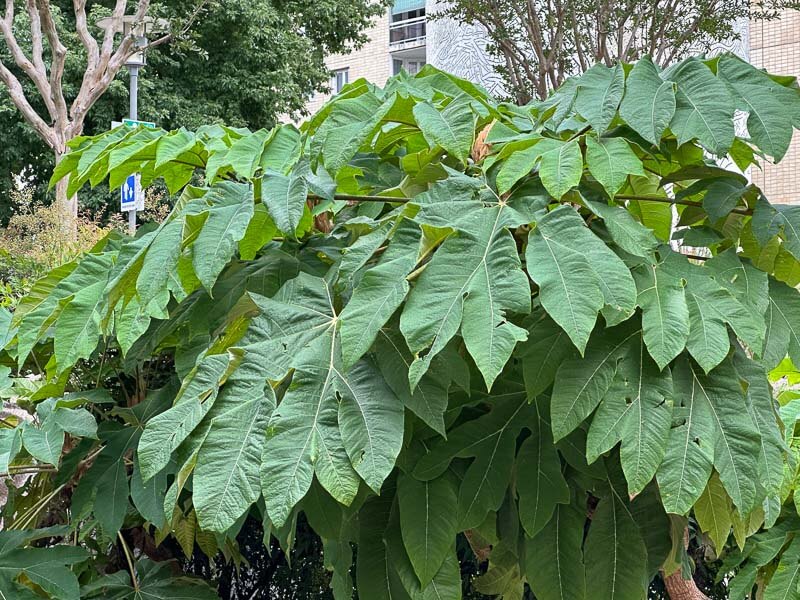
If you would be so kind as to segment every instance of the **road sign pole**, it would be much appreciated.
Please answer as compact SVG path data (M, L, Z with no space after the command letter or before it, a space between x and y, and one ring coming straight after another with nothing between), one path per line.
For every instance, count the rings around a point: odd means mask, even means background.
M139 66L129 66L130 78L130 103L129 107L130 119L134 120L138 120L138 82ZM136 207L134 203L134 208L128 212L129 235L134 236L136 232Z

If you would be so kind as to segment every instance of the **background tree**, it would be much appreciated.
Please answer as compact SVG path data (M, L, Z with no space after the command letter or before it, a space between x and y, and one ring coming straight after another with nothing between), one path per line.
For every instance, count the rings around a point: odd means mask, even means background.
M71 98L66 91L64 77L69 50L62 39L64 32L60 8L46 0L8 0L0 24L4 46L11 59L0 62L0 78L11 101L24 119L51 151L57 164L66 151L68 142L83 132L86 115L112 82L129 57L136 51L134 34L130 34L116 44L116 23L110 22L102 30L102 36L96 39L89 24L86 0L75 0L73 7L73 31L83 48L84 58L83 72L78 89ZM144 19L150 7L150 0L139 0L129 13L126 0L117 0L111 13L112 17L118 20L125 16L133 16L137 22ZM56 195L59 202L64 204L65 213L77 217L77 198L67 198L64 185L56 187ZM34 95L24 88L21 79L26 78L37 91Z
M321 0L316 2L263 0L213 0L202 4L203 9L191 23L185 15L194 15L200 0L150 1L146 13L169 20L173 25L168 45L164 36L148 53L148 65L140 82L140 115L168 128L183 126L194 128L204 123L224 121L231 126L271 127L282 114L300 114L311 93L328 88L329 74L323 59L329 53L342 52L365 41L363 32L374 15L381 12L386 2ZM8 45L0 42L0 61L5 65L17 92L13 98L7 87L0 88L0 130L15 142L0 147L0 196L16 185L15 177L23 172L26 184L37 186L38 195L42 195L58 154L51 142L62 142L79 133L97 134L109 128L110 122L128 115L127 73L118 69L125 47L117 45L118 59L107 66L101 87L82 83L93 76L87 68L85 34L78 35L78 23L86 22L87 32L105 36L94 24L99 17L110 12L106 2L73 3L69 0L34 3L49 10L65 52L61 89L65 98L74 99L72 110L80 117L54 120L39 90L40 84L49 97L49 80L34 68L31 77L17 65ZM37 21L31 21L24 3L7 3L7 28L23 59L33 53L32 35ZM103 188L82 196L81 203L100 208L109 198ZM49 37L42 40L44 67L49 73ZM91 109L79 94L84 87L93 89ZM4 202L0 208L0 223L8 219L10 205ZM27 119L23 122L15 98L21 102ZM59 123L65 124L61 135L54 135ZM137 7L128 2L127 14Z
M509 92L518 103L523 104L533 99L543 99L568 77L584 71L597 62L610 66L617 61L634 61L645 55L651 56L657 65L666 66L691 53L702 53L721 41L739 38L734 26L738 20L751 18L774 19L786 8L800 8L798 0L768 0L761 2L741 0L449 0L439 15L472 24L480 24L486 28L490 41L489 50L498 60L498 71L504 76Z

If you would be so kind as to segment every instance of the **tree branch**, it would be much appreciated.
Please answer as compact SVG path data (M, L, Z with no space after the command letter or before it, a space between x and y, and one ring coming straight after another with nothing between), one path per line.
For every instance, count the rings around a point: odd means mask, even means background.
M32 126L49 147L53 149L57 148L57 142L55 133L51 127L45 122L28 101L23 88L17 77L0 61L0 80L6 85L10 97L13 103L22 114L24 119Z
M641 195L629 195L617 194L614 199L625 200L630 200L654 202L658 202L702 208L702 205L695 202L665 197ZM733 208L731 212L744 215L752 215L753 211L750 209Z
M56 112L55 120L60 130L65 130L68 124L69 116L66 101L63 94L62 83L67 50L61 42L53 16L49 0L39 0L38 9L44 31L51 49L50 84L50 95Z
M129 35L124 36L116 50L114 50L115 29L118 22L125 15L126 0L117 0L109 24L104 27L104 35L97 62L94 68L88 69L84 75L80 90L71 107L70 114L72 121L69 137L80 134L82 130L86 115L91 108L108 88L119 71L135 51L135 26ZM136 24L144 19L149 8L150 0L138 0L137 7L134 17ZM83 33L84 44L93 44Z
M76 28L78 36L87 53L87 70L95 69L99 60L99 47L96 39L93 37L88 28L86 10L86 0L73 0L73 5L76 21Z
M43 61L39 60L42 70L39 70L32 60L28 59L25 55L15 36L13 29L14 23L14 0L6 0L6 10L4 18L0 20L0 30L13 59L16 64L28 77L34 84L39 92L52 119L55 119L55 109L50 96L49 84ZM34 60L37 53L41 56L42 39L38 16L34 10L34 16L31 22L31 31ZM26 6L30 9L34 0L27 0Z

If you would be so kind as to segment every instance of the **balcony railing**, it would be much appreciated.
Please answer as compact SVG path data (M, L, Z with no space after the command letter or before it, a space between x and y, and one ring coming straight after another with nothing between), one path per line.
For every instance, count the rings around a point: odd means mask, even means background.
M426 18L423 14L423 16L396 22L390 24L390 44L407 46L416 43L424 43L426 36Z

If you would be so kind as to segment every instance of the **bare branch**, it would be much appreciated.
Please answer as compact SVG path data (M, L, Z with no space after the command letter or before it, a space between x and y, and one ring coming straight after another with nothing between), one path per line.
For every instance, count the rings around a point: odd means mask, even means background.
M86 0L73 0L73 4L76 21L76 29L79 37L87 53L87 70L91 70L95 69L99 60L99 47L96 39L93 37L88 28L86 9Z
M24 119L33 127L44 141L54 150L57 146L57 142L55 134L53 130L41 117L31 105L25 95L24 90L20 82L14 74L0 61L0 79L7 87L10 98L14 104L22 114Z
M26 8L30 22L32 51L31 58L34 65L39 72L45 74L47 71L43 58L43 39L40 19L36 8L36 4L35 0L26 0Z
M111 16L111 21L104 29L104 35L97 63L93 68L86 71L79 92L71 106L70 113L72 120L70 127L70 136L81 134L87 113L107 89L125 63L135 51L135 26L129 35L123 37L118 47L114 50L115 29L118 22L124 16L126 0L117 0ZM136 23L143 20L149 8L150 0L139 0L134 18Z
M60 130L66 130L69 118L66 102L63 93L62 85L67 49L61 42L53 16L49 0L38 0L38 9L44 31L51 49L51 61L49 81L50 85L50 96L56 112L55 120Z
M7 0L5 17L0 20L0 30L13 59L16 64L28 77L34 84L41 95L51 118L55 120L55 108L50 95L49 83L46 70L39 70L32 60L28 59L25 55L14 34L13 28L14 22L14 0ZM34 55L38 46L41 53L41 29L38 33L38 40L33 40ZM32 22L32 37L37 38L37 25ZM29 5L34 0L28 0ZM35 22L38 23L38 14Z

